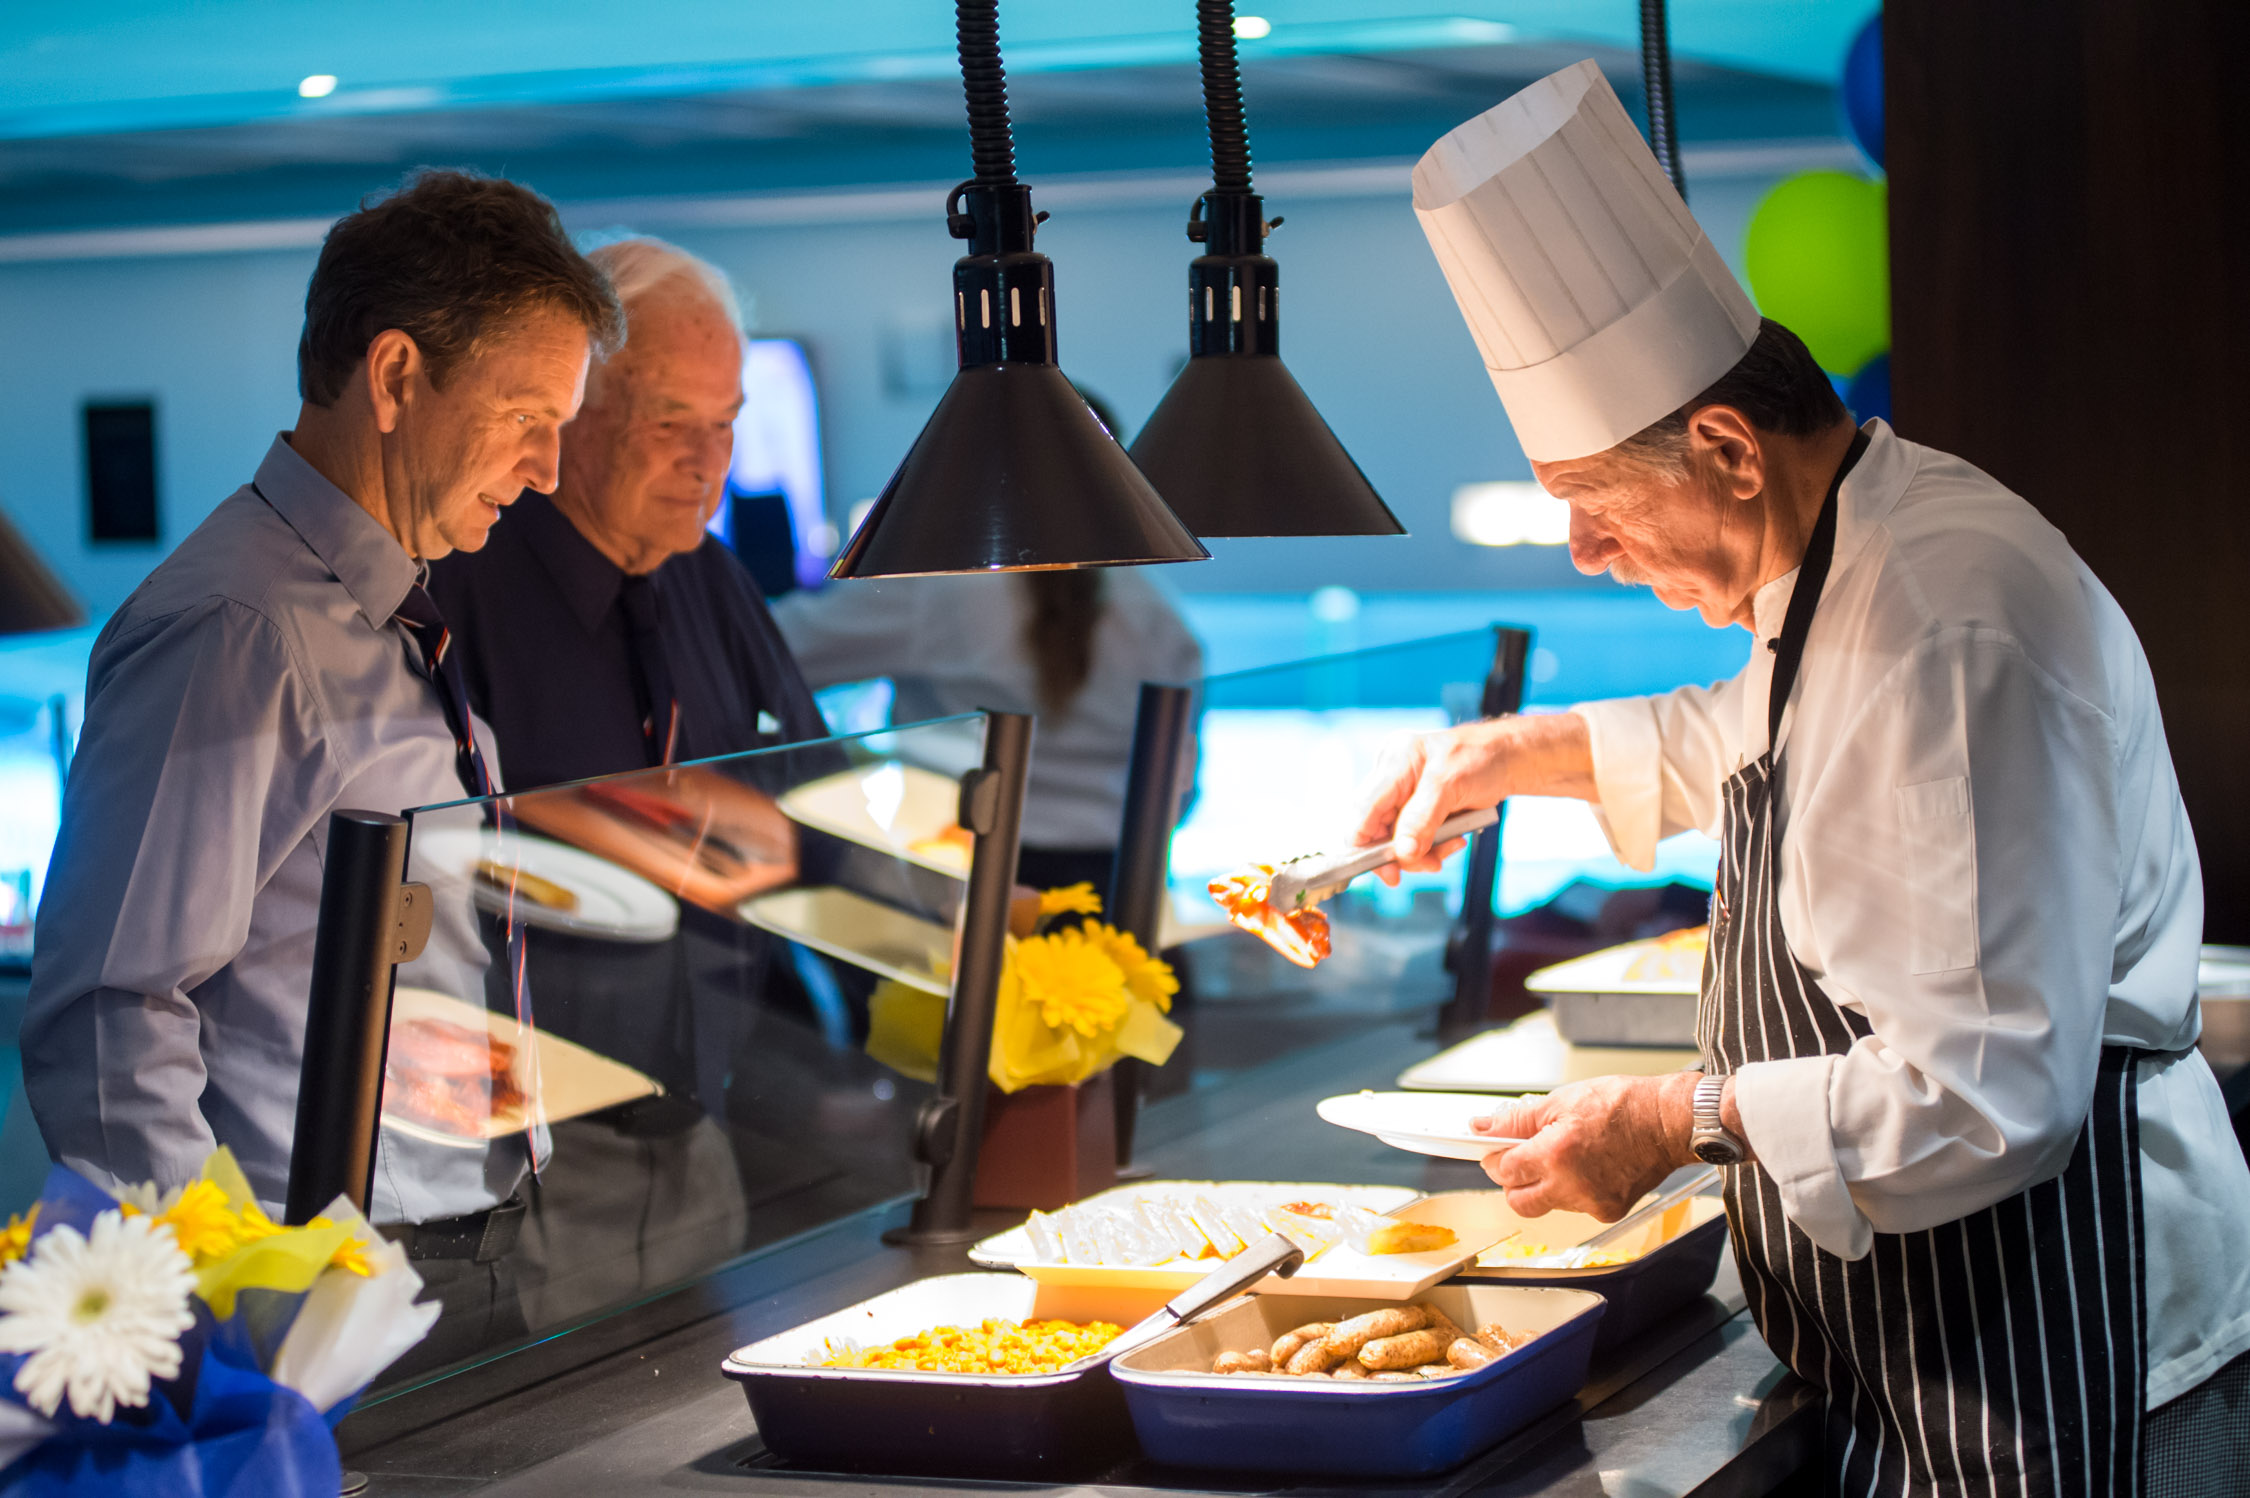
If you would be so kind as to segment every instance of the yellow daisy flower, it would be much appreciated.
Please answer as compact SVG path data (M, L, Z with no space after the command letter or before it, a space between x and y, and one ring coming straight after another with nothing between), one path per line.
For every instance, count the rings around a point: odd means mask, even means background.
M361 1277L372 1277L374 1271L371 1258L372 1244L361 1236L353 1236L342 1243L328 1261L327 1267L341 1269ZM312 1229L328 1228L336 1225L327 1216L315 1216L305 1227Z
M153 1218L155 1222L170 1226L181 1248L198 1262L216 1259L236 1248L240 1221L222 1189L208 1180L197 1180L184 1187L172 1204Z
M240 1215L237 1236L239 1244L245 1246L279 1234L287 1230L282 1225L274 1223L255 1202L245 1205Z
M1161 1012L1169 1012L1172 996L1178 992L1180 985L1170 965L1161 959L1148 954L1133 935L1105 924L1089 924L1081 928L1089 939L1121 969L1129 996L1153 1005Z
M1039 914L1043 918L1066 914L1100 915L1103 903L1090 882L1081 882L1069 886L1044 891L1039 894Z
M1055 1029L1070 1029L1090 1039L1114 1032L1130 1006L1123 972L1115 961L1076 929L1020 941L1012 954L1024 1000L1037 1006L1043 1021Z
M11 1216L4 1229L0 1229L0 1263L7 1263L23 1258L28 1251L39 1211L36 1202L27 1212Z

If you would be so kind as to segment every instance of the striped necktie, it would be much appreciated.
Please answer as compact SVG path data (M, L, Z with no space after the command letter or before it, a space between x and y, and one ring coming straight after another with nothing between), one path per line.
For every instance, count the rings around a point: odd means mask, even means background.
M445 717L455 741L457 771L468 795L479 798L492 795L495 789L472 731L469 703L460 662L451 649L451 634L436 603L419 581L410 589L394 614L420 649L426 675L438 689Z

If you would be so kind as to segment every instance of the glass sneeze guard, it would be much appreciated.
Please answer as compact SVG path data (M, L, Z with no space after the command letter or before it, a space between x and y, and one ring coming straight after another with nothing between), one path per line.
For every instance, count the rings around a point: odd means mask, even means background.
M917 1109L931 1089L863 1055L869 996L880 981L949 994L974 838L957 824L963 772L981 761L987 720L971 715L411 811L407 878L431 890L432 932L422 954L396 970L370 1216L410 1242L430 1224L472 1223L487 1253L418 1263L446 1308L432 1339L389 1376L395 1381L640 1300L764 1245L919 1188L913 1145Z

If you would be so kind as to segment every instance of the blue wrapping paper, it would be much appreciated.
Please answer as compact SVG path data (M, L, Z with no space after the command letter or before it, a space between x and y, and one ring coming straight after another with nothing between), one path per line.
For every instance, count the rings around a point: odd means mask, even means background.
M276 1297L232 1322L216 1322L201 1301L194 1302L196 1324L181 1336L182 1373L154 1386L147 1407L119 1409L109 1425L72 1413L66 1401L52 1418L57 1431L0 1473L1 1498L335 1498L342 1472L330 1422L296 1391L275 1384L257 1366L277 1344L301 1296ZM114 1199L64 1167L55 1166L42 1190L37 1230L65 1224L87 1234L96 1215L117 1205ZM25 1405L13 1382L27 1354L0 1354L0 1400Z

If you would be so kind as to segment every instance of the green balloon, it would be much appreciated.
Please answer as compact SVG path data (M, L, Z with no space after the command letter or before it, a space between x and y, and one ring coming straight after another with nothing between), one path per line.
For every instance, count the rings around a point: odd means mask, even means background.
M1796 332L1824 369L1844 377L1855 373L1891 345L1886 198L1885 184L1831 169L1799 173L1780 182L1752 213L1746 236L1745 263L1752 291L1762 313Z

